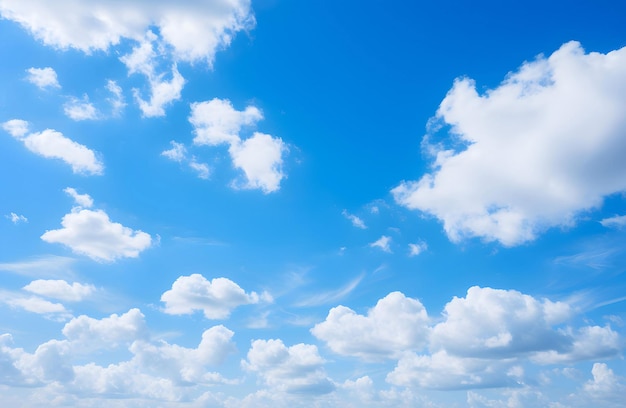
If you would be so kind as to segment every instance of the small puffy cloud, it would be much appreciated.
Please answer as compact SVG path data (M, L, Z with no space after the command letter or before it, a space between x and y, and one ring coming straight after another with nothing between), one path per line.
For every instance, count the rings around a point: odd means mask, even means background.
M2 125L3 129L7 132L12 136L20 140L29 130L29 123L26 121L18 119L14 119L3 123Z
M384 235L374 242L370 243L369 246L373 248L378 248L385 252L391 253L390 243L391 243L392 238Z
M63 49L71 47L88 53L98 50L106 51L112 46L119 44L122 39L141 41L147 31L154 27L160 34L159 40L166 49L170 50L174 58L191 62L204 60L211 64L217 51L229 45L234 35L239 31L250 28L255 24L249 0L217 0L209 2L198 2L191 0L172 2L165 1L112 3L106 0L96 0L88 4L69 0L58 0L53 4L45 0L36 0L25 2L18 0L1 0L0 5L0 13L3 18L19 23L35 37L47 45Z
M60 84L59 84L55 70L50 67L40 68L33 68L26 69L27 74L28 72L27 80L41 89L50 88L60 88Z
M229 153L234 167L243 171L244 181L240 182L235 181L231 184L234 188L261 189L265 194L277 191L280 187L280 182L285 176L282 170L283 156L288 150L282 139L258 132L254 132L252 136L246 139L241 139L240 132L244 126L253 126L263 118L261 111L252 105L241 111L234 109L230 101L216 98L211 100L192 104L189 120L193 126L195 135L193 141L195 145L206 145L213 146L223 144L229 145Z
M92 285L86 285L75 282L71 284L63 280L46 280L40 279L31 282L27 285L23 287L23 290L45 297L67 301L80 301L86 298L95 292L96 288Z
M242 361L242 367L248 371L256 372L268 386L282 392L304 394L325 394L334 390L334 385L327 377L323 368L324 360L320 357L316 346L305 344L297 344L288 348L279 338L269 340L254 340L247 355L247 360Z
M181 276L173 283L171 289L163 293L160 300L165 303L164 312L172 315L191 314L197 310L203 311L206 319L224 319L228 317L233 309L242 305L257 303L261 300L270 300L269 295L265 293L260 296L256 292L247 293L234 282L226 278L214 278L211 282L199 274L193 274L189 276Z
M186 157L186 149L184 144L174 141L170 141L171 149L165 150L161 153L161 155L173 161L182 162Z
M255 132L253 136L239 143L234 144L229 148L229 152L233 161L233 165L237 168L243 170L245 177L245 181L242 185L236 184L236 186L252 189L261 189L265 194L277 191L280 187L280 182L285 177L282 171L282 160L283 154L287 149L282 140L263 133Z
M7 217L13 224L17 224L21 222L28 222L28 220L25 216L16 214L17 213L12 212L8 215L6 215L6 219Z
M409 243L409 256L416 256L422 253L428 249L426 242L422 241L420 241L416 243Z
M93 206L93 199L87 194L79 194L74 188L68 187L64 189L64 192L74 199L75 203L79 206L85 208L89 208Z
M606 218L600 221L601 225L608 228L612 228L621 229L625 227L626 227L626 215L620 215L622 216L617 216Z
M239 134L243 126L251 126L255 124L263 118L261 111L257 108L253 106L249 106L243 111L238 111L234 109L230 101L215 98L209 101L196 103L191 104L191 114L188 121L193 125L195 136L193 141L195 145L202 145L237 144L240 140Z
M355 215L348 213L345 209L342 211L342 215L351 222L353 226L358 228L365 229L368 227L365 224L362 219Z
M626 190L626 164L622 153L626 147L626 117L620 107L626 105L626 47L606 54L585 52L577 42L568 42L546 59L541 56L512 73L496 88L479 95L475 82L468 78L457 79L440 106L422 143L433 158L433 170L416 181L403 182L391 191L397 203L433 216L440 220L448 237L455 242L467 237L479 237L487 241L497 241L506 246L518 245L536 238L539 233L551 227L573 225L582 212L600 207L605 196ZM436 142L437 132L450 129L441 142Z
M73 208L71 212L63 217L61 223L63 228L55 230L46 231L40 238L45 241L51 243L60 243L70 248L73 252L85 255L97 261L113 261L117 259L126 257L135 258L138 254L152 245L152 239L150 235L139 230L133 230L110 220L108 215L102 210L90 210L79 206ZM90 196L74 194L69 192L78 202L89 203Z
M103 173L104 167L102 163L96 156L94 152L85 146L75 142L56 131L51 129L47 129L41 132L30 133L27 137L28 127L28 123L21 120L11 120L2 124L3 128L14 137L24 143L27 148L34 153L47 158L54 158L62 160L71 166L74 173L84 174L99 175Z
M430 330L428 326L429 321L426 310L418 300L409 298L400 292L393 292L381 299L366 315L359 315L351 309L344 306L339 306L331 309L324 322L316 324L311 331L314 336L323 341L336 353L364 358L370 360L397 356L406 351L419 349L425 346Z
M88 120L94 120L99 119L101 115L94 106L89 100L88 96L84 95L82 99L72 98L64 105L64 112L67 116L73 120L77 121Z

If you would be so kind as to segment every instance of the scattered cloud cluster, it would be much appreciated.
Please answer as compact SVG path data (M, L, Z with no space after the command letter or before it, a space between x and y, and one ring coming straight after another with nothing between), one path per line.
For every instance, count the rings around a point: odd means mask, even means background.
M610 326L586 326L575 329L565 324L575 312L568 303L537 299L513 290L500 290L489 288L471 287L464 298L454 298L445 306L442 320L435 325L420 302L406 297L400 292L393 293L382 299L365 315L360 315L347 307L339 306L331 309L324 322L317 324L311 331L314 336L323 341L334 353L367 359L392 358L397 360L397 367L387 375L387 382L397 386L442 389L457 389L481 387L506 387L527 381L522 365L529 363L544 365L606 358L618 355L622 349L622 340Z
M198 146L214 146L225 144L229 146L229 153L234 167L242 171L244 180L240 181L233 181L232 186L236 188L261 189L265 194L277 191L280 187L280 183L285 176L282 170L283 156L287 151L287 147L282 139L258 132L254 132L252 136L243 140L240 135L243 128L253 126L264 117L257 107L249 106L243 111L238 111L234 109L230 101L216 98L209 101L195 103L191 104L191 113L189 120L194 128L195 137L192 142ZM173 160L183 157L184 151L174 145L172 153L164 154Z
M202 311L207 319L224 319L228 317L233 309L241 305L254 304L260 301L271 301L271 296L265 292L260 296L255 292L247 293L234 282L226 278L214 278L211 282L199 274L193 274L189 276L181 276L174 282L171 289L162 294L161 301L165 303L164 312L172 315L190 314L197 310Z
M102 210L93 210L89 209L93 204L91 197L85 194L79 194L72 188L66 188L66 193L72 197L78 205L73 207L71 211L62 218L62 229L48 230L41 236L42 240L51 243L60 243L70 248L73 252L85 255L97 261L111 262L121 258L129 257L133 258L138 256L140 252L151 246L152 240L150 235L139 230L135 231L118 223L111 221L107 213Z
M569 42L547 58L539 57L508 76L500 86L479 95L475 83L469 78L458 79L441 104L423 141L424 148L433 158L433 170L417 181L404 182L392 190L395 200L401 205L433 215L442 222L446 233L451 240L457 242L466 237L479 237L488 241L497 241L506 246L518 245L536 238L539 233L551 227L573 225L581 213L601 206L605 196L626 190L626 162L621 159L625 146L626 119L619 107L626 103L626 47L609 53L585 53L578 42ZM441 141L437 141L437 131L449 130Z
M3 129L16 139L20 141L32 152L46 158L52 158L59 159L71 166L74 173L92 175L99 175L103 174L104 166L95 152L83 145L73 141L57 131L51 129L47 129L41 132L31 133L27 135L29 127L28 122L17 119L13 119L2 124Z
M23 215L12 212L10 214L6 215L6 218L10 220L13 224L18 224L22 222L27 223L28 221L28 219Z
M181 143L174 141L170 141L172 148L162 152L161 155L171 160L182 164L183 163L187 164L190 168L196 172L199 178L204 179L208 179L211 173L210 167L205 163L199 162L195 156L189 156L187 153L187 148Z

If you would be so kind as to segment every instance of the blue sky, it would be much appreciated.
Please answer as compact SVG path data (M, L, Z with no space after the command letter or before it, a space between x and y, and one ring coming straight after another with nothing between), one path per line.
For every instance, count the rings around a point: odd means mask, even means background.
M626 35L623 6L610 1L338 2L266 0L164 1L0 0L0 248L0 401L2 406L158 407L619 407L625 393L626 249Z

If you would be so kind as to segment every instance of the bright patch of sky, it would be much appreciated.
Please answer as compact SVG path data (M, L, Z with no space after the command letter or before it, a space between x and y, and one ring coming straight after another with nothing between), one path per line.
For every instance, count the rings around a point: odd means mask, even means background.
M49 406L276 407L501 407L621 407L626 389L626 306L624 270L626 259L626 37L623 4L606 1L575 5L565 0L549 2L336 2L268 0L95 1L0 0L0 186L0 312L0 406Z

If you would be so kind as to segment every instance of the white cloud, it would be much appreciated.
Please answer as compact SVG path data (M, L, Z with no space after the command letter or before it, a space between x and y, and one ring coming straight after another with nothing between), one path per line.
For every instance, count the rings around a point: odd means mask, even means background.
M123 109L125 108L126 104L123 96L122 89L116 82L112 80L108 80L106 88L113 95L107 99L111 106L111 113L114 117L119 116Z
M348 213L345 209L342 211L342 215L351 222L353 226L358 228L365 229L368 227L365 224L362 219L355 215Z
M28 220L25 216L16 214L17 213L11 212L10 214L6 216L12 223L17 224L21 222L23 222L27 223L29 221Z
M50 67L40 68L34 68L34 67L26 70L28 73L27 80L41 89L50 88L60 88L60 84L59 84L55 70Z
M376 241L369 244L370 247L374 248L378 248L385 252L391 253L390 243L391 243L392 238L388 236L383 235Z
M539 57L508 76L499 87L479 95L474 82L467 78L457 79L440 106L422 143L434 158L433 171L417 181L404 182L391 191L400 205L433 215L441 221L449 238L456 242L466 237L477 237L511 246L535 239L539 233L550 227L573 225L580 213L601 206L604 196L626 190L626 163L622 156L625 146L626 118L619 107L626 103L626 47L606 54L584 52L577 42L565 44L548 58ZM440 143L433 143L434 133L447 125L451 127L447 139Z
M239 143L230 145L229 151L235 167L243 170L246 179L243 185L237 184L235 185L251 189L261 189L265 194L277 191L280 187L280 182L285 177L282 171L282 157L287 148L281 139L272 137L271 135L255 132L253 136Z
M454 297L445 307L444 312L445 320L434 327L431 339L431 348L444 349L449 353L467 357L509 357L546 350L564 350L571 344L571 338L553 329L553 325L561 323L571 316L572 311L568 304L546 300L541 302L528 295L512 290L499 290L490 288L470 287L465 298Z
M369 310L366 316L358 314L351 309L344 306L339 306L331 309L324 322L316 324L311 331L314 336L321 340L325 341L330 349L339 354L359 357L372 360L397 356L406 351L419 349L425 346L430 330L428 326L428 318L426 310L418 300L405 297L401 292L393 292L377 302L376 306Z
M95 120L101 118L101 114L98 112L94 106L89 100L88 96L84 95L82 99L72 98L64 105L64 112L67 116L73 120L77 121L88 120Z
M141 40L149 29L155 27L161 35L160 40L166 48L171 49L174 58L190 62L204 60L211 64L216 51L229 45L234 35L239 31L250 28L254 25L249 0L217 0L209 2L200 2L189 0L174 2L160 0L149 2L112 2L105 0L98 0L88 3L72 0L61 0L51 3L45 0L36 0L25 2L18 0L1 0L0 5L0 12L3 18L19 23L44 44L63 49L71 47L89 53L98 50L106 51L112 46L119 44L122 39Z
M600 221L601 225L608 228L613 228L620 229L626 227L626 215L620 215L622 216L617 216L606 218Z
M239 134L243 126L250 126L254 125L264 117L259 109L253 106L249 106L243 111L238 111L234 109L230 101L215 98L209 101L191 104L191 116L188 118L194 129L195 136L193 140L194 144L199 145L218 145L224 143L232 145L237 144L240 140Z
M186 157L186 149L184 144L174 141L170 141L172 148L168 150L164 150L161 155L173 161L182 162Z
M393 371L388 374L386 380L393 385L412 387L418 387L434 389L460 389L494 387L513 386L517 384L516 371L511 369L513 362L505 360L489 360L474 358L461 358L450 355L444 351L439 351L430 355L419 355L412 352L404 354Z
M6 131L12 136L20 140L29 130L29 125L27 121L17 119L13 119L3 123L2 126L5 131Z
M598 404L602 401L616 403L615 407L623 405L623 399L626 394L626 384L623 378L616 376L613 371L604 363L595 363L592 368L592 373L593 379L585 383L583 388L585 392L596 400L594 405Z
M163 74L149 79L150 88L151 92L150 99L147 101L142 98L139 90L133 89L134 96L142 112L145 117L156 117L165 115L164 107L181 98L181 92L186 82L175 66L173 66L170 80L165 79Z
M2 301L9 306L22 309L32 313L43 314L66 314L67 312L64 306L59 303L54 303L35 296L24 296L20 294L2 291Z
M409 256L416 256L427 250L428 248L427 244L423 241L420 241L416 243L409 243Z
M177 383L210 383L216 380L220 382L224 381L218 374L207 372L206 367L221 364L227 356L235 351L235 346L231 339L235 333L221 325L207 329L202 335L202 340L196 349L187 348L162 342L156 346L144 341L135 341L129 349L134 355L133 362L147 372L172 379Z
M270 300L269 295L265 293L260 296L256 292L247 293L234 282L226 278L214 278L211 282L199 274L193 274L189 276L181 276L172 284L172 288L162 294L161 301L165 303L164 313L177 315L184 314L191 314L197 310L203 311L206 319L224 319L228 317L233 309L242 305L257 303L261 300Z
M113 314L108 317L97 319L84 315L77 317L66 323L62 331L63 335L72 343L73 347L82 350L96 350L100 348L114 348L124 344L130 344L136 340L142 339L147 336L147 327L143 315L139 309L134 308L121 315Z
M201 163L194 160L196 159L192 159L189 163L190 168L191 168L197 172L199 178L204 179L208 179L210 175L210 170L209 166L205 163Z
M327 377L323 368L324 360L320 357L316 346L301 343L287 348L279 338L270 340L254 340L247 355L247 360L242 361L243 368L249 371L256 372L268 386L282 392L306 394L325 394L333 391L334 385Z
M244 140L239 136L243 126L253 126L264 117L258 108L249 105L244 111L238 111L234 109L230 101L216 98L210 101L192 104L189 120L194 128L194 145L212 145L229 144L229 153L234 167L243 171L244 182L233 182L231 186L238 188L261 189L265 194L277 191L280 187L280 182L285 176L282 170L283 156L288 150L282 139L258 132L254 132L252 136Z
M351 281L346 285L338 289L331 290L316 294L310 297L300 296L305 298L298 301L294 306L304 307L315 306L337 302L352 292L359 284L363 278L363 275L361 275Z
M614 331L608 326L603 327L597 326L587 326L579 328L576 332L570 329L561 331L561 334L567 337L569 342L566 348L549 350L539 352L532 356L533 361L543 364L568 363L594 359L614 357L621 352L623 342L618 333Z
M70 248L73 252L85 255L97 261L113 261L119 258L129 257L134 258L138 256L140 252L150 247L152 240L150 235L139 230L135 231L116 222L112 222L103 210L91 210L79 207L73 207L71 212L63 217L61 223L63 228L55 230L46 231L40 238L45 241L51 243L60 243ZM86 202L85 195L77 195L82 201Z
M86 285L75 282L70 285L69 283L64 280L48 280L38 279L23 287L23 290L42 296L67 301L80 301L86 298L95 292L96 288L92 285Z
M28 131L28 123L21 120L11 120L2 124L3 128L14 137L24 143L27 148L34 153L47 158L54 158L62 160L71 166L74 173L98 175L102 174L104 169L102 162L98 159L93 151L82 145L71 140L55 130L47 129L41 132L32 133L27 136L25 136Z
M64 189L64 192L74 199L75 203L81 207L85 208L89 208L93 206L93 199L87 194L79 194L74 188L68 187Z

